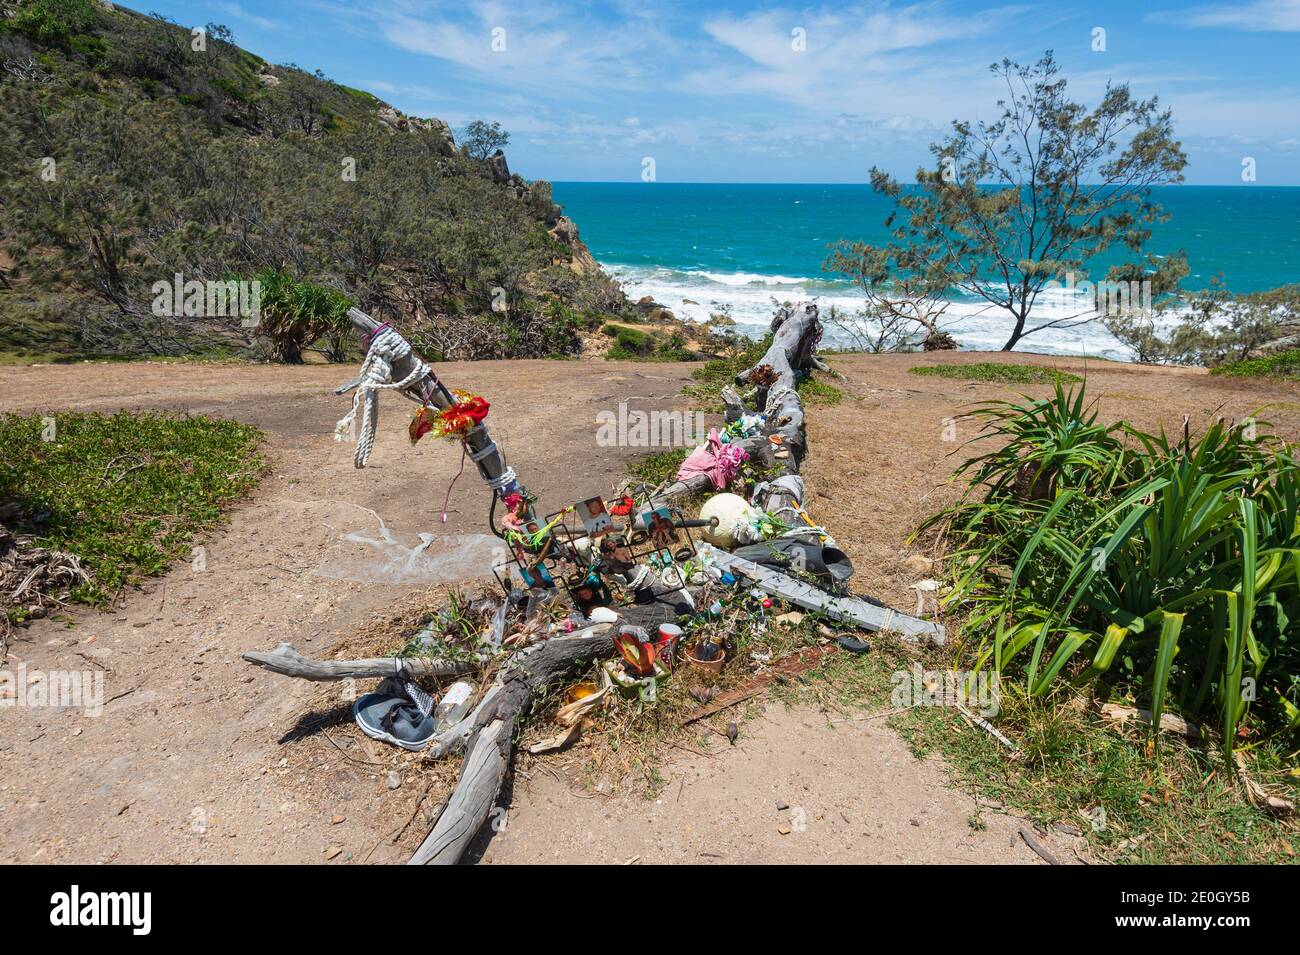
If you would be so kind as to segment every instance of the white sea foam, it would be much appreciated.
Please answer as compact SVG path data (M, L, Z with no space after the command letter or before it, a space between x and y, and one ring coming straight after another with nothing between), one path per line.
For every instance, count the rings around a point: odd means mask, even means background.
M796 277L743 272L727 273L699 270L675 270L658 266L630 266L605 263L605 269L622 283L628 296L635 300L647 295L672 310L679 318L705 323L711 315L728 308L739 332L755 336L763 334L770 324L775 302L813 300L824 308L835 306L850 316L861 308L863 296L849 285L826 277ZM962 350L999 350L1011 334L1013 320L1004 312L980 300L954 300L944 315L943 326L956 338ZM1019 348L1055 354L1092 355L1119 360L1131 360L1131 354L1097 321L1074 327L1045 329L1024 340ZM1058 288L1044 290L1029 318L1028 326L1081 314L1086 300L1080 289ZM843 335L828 327L823 340L829 345L848 345Z
M679 274L690 276L695 276L713 283L735 287L751 285L797 285L809 282L807 278L741 272L737 273L724 273L704 271L687 270Z

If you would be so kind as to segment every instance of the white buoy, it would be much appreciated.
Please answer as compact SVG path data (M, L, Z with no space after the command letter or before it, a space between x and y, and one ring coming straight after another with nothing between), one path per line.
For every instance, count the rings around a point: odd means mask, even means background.
M753 526L760 514L740 496L728 493L720 493L709 498L700 509L699 517L703 520L717 519L716 526L702 528L702 534L709 543L725 549L744 543L752 543L755 537Z

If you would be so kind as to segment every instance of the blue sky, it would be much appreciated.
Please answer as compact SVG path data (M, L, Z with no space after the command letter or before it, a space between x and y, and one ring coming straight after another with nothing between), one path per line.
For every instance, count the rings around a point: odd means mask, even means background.
M473 117L500 121L511 133L510 166L527 177L557 180L639 180L644 157L653 157L658 181L862 182L873 164L908 178L952 119L993 118L998 90L986 67L1003 56L1028 62L1052 47L1076 96L1093 103L1107 81L1128 82L1140 96L1157 95L1174 110L1176 129L1191 159L1186 181L1195 184L1240 184L1243 158L1254 158L1258 184L1300 185L1300 0L1243 0L1187 4L1153 2L1035 3L924 2L765 6L737 3L616 2L586 5L553 0L430 2L379 0L339 3L322 0L154 0L147 6L186 25L221 22L233 28L238 43L275 63L293 62L373 93L410 114L441 117L456 129Z

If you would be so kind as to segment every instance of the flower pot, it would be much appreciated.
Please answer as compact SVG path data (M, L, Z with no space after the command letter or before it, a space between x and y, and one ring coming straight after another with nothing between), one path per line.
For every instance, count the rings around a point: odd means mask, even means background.
M686 661L693 668L716 677L720 674L726 661L726 653L723 649L713 660L701 660L695 656L695 648L693 647L685 652Z

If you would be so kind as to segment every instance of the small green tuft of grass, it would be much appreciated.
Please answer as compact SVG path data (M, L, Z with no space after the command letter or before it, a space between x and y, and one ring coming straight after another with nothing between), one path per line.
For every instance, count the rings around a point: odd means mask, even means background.
M1232 377L1267 378L1276 378L1295 381L1300 379L1300 349L1292 349L1269 356L1224 364L1211 369L1211 374Z
M951 364L911 367L908 372L917 376L939 377L958 380L1023 384L1051 384L1059 382L1065 384L1081 382L1082 378L1074 374L1040 366L990 362L967 364Z
M17 531L33 535L40 545L67 551L80 558L93 580L72 590L72 600L104 607L122 587L138 579L161 574L172 561L187 555L194 535L220 521L224 509L255 486L263 462L257 449L263 436L259 429L232 421L166 413L122 411L112 415L77 413L0 417L0 445L7 450L0 464L0 503L15 503L19 515Z
M772 337L769 333L764 339L750 341L742 350L730 356L711 359L691 372L696 383L683 389L683 394L693 399L695 408L706 412L719 413L725 410L720 396L723 388L734 384L735 377L758 362L771 344Z
M844 393L839 389L810 375L798 383L796 389L802 402L806 406L831 406L840 403L844 397Z
M675 479L678 469L692 449L686 447L669 450L654 452L634 459L628 463L628 475L651 486Z

